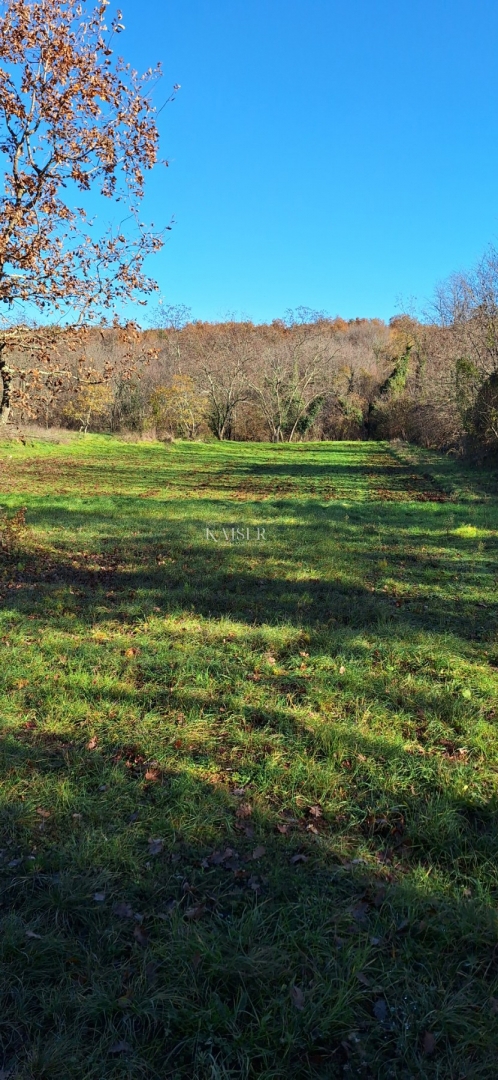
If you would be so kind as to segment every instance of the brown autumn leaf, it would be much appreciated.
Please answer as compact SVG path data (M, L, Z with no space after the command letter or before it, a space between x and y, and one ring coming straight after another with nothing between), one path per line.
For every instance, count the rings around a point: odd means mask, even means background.
M430 1056L435 1052L436 1046L436 1039L434 1034L428 1031L426 1031L423 1036L422 1041L422 1050L425 1055Z
M277 827L277 831L283 835L288 835L291 831L292 826L289 824L277 824L276 829Z
M98 737L95 735L90 739L86 745L86 749L90 751L94 750L96 747L98 743Z
M241 818L246 818L251 816L253 811L252 806L248 803L241 803L238 807L236 811L236 817L240 819Z
M311 806L308 811L311 816L315 818L320 818L323 816L323 812L320 806L316 805L315 806Z
M341 665L339 669L339 674L342 675L345 673L346 669L344 665Z
M135 657L139 653L139 649L135 647L130 647L125 650L125 654L124 655L129 658Z
M50 818L51 814L51 812L40 807L38 808L37 808L36 812L41 818L46 819Z
M263 857L266 853L266 847L263 845L258 845L252 853L252 860L258 860Z
M290 995L292 1003L296 1009L303 1012L305 1005L305 1001L303 992L300 987L293 984L290 990Z
M145 780L149 782L158 782L161 780L162 776L161 770L158 768L151 768L146 771L145 776Z
M196 921L200 919L203 915L205 911L205 906L202 904L198 904L190 907L185 910L184 915L185 919Z

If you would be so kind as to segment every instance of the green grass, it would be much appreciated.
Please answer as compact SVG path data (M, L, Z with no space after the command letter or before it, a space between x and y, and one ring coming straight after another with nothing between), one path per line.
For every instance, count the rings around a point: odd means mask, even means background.
M0 443L0 507L9 514L25 505L27 528L0 558L0 741L1 787L0 1076L12 1079L116 1080L120 1078L223 1080L344 1077L457 1080L495 1080L498 1049L497 825L498 717L497 497L495 480L436 454L382 444L260 445L126 444L90 435L67 443ZM247 539L231 541L237 527Z

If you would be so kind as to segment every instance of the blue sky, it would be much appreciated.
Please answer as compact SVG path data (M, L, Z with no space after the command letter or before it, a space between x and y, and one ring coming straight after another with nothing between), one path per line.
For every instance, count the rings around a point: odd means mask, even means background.
M160 226L174 216L176 223L165 249L149 263L166 303L186 303L198 318L217 319L230 312L262 322L280 316L289 308L304 305L348 318L359 316L388 318L413 301L423 307L437 281L474 263L488 243L498 239L498 4L493 0L177 0L121 0L126 30L118 40L121 52L142 70L161 60L165 75L155 95L159 107L175 81L183 85L177 100L161 112L162 153L172 164L149 175L143 218Z

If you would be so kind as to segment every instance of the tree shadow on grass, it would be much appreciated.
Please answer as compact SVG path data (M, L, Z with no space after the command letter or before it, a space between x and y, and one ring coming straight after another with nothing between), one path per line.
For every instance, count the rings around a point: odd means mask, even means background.
M168 664L154 653L134 658L135 683L107 688L103 678L85 687L87 703L154 717L101 730L93 750L76 725L64 736L48 731L43 720L53 688L24 687L26 705L40 716L3 736L2 878L4 1063L16 1076L100 1080L126 1076L212 1078L343 1077L345 1068L365 1078L467 1076L494 1079L498 957L491 871L496 852L496 802L459 797L434 758L417 760L392 739L356 732L343 716L321 733L304 715L314 681L262 672L258 685L269 696L265 706L243 702L235 728L213 752L217 773L208 784L202 741L179 740L174 721L180 712L208 715L224 698L203 706L191 690L170 688ZM483 611L426 591L420 611L396 608L397 598L350 561L300 580L287 553L313 541L316 521L336 523L335 543L345 543L353 528L360 560L372 543L360 530L378 527L379 508L371 506L353 523L306 502L301 524L286 525L285 560L267 549L212 548L205 538L206 518L199 516L181 534L127 500L129 537L119 541L112 519L99 530L99 550L76 555L69 543L39 559L36 552L11 563L1 590L4 609L42 634L54 628L78 639L116 622L134 627L155 612L237 622L243 635L263 626L307 631L310 651L340 648L341 636L357 629L386 646L393 638L449 630L464 643L491 635L497 619L496 604ZM36 527L58 526L67 533L102 520L101 511L80 514L48 505L31 511ZM429 711L434 703L428 690L404 691L406 712ZM392 530L408 529L406 512L391 504L385 512ZM230 780L243 746L249 781ZM302 773L286 782L297 744L304 764ZM386 578L395 572L398 550L384 554ZM367 706L376 699L376 681L361 690ZM473 567L467 557L460 590L472 582ZM264 773L276 747L274 773ZM335 797L346 809L330 812Z
M19 1077L113 1078L121 1075L204 1078L214 1074L229 1077L343 1077L345 1065L361 1076L492 1076L496 1046L494 1003L498 990L497 922L491 909L473 896L431 888L430 871L438 872L429 850L413 874L416 855L401 852L399 811L368 824L373 848L398 845L394 855L371 866L355 860L355 836L363 856L365 829L353 832L349 860L336 853L341 825L327 814L268 805L250 786L241 792L233 783L207 784L195 776L187 758L173 769L148 756L148 748L108 743L89 752L80 744L22 730L13 732L1 745L4 775L17 778L3 800L4 844L2 864L3 1066ZM478 847L496 819L496 806L479 820L467 820L453 854L457 863L476 841L476 860L488 853ZM407 823L421 813L416 797L406 796L401 810ZM342 752L350 756L358 747L345 738ZM19 801L19 784L28 793Z
M430 544L435 542L431 531L411 533L409 518L398 507L389 506L389 526L395 536L388 551L385 542L376 549L373 531L379 527L377 510L369 507L357 522L330 515L307 503L298 522L264 524L270 540L256 544L257 525L250 523L251 544L223 542L222 527L201 517L182 523L145 514L128 518L131 533L125 543L110 529L97 529L98 551L69 551L65 545L45 558L27 552L19 566L16 554L0 587L0 598L13 609L50 615L50 595L63 587L80 590L78 610L93 623L107 619L114 604L134 597L144 613L159 606L165 614L189 611L208 618L230 617L253 625L287 623L312 628L338 626L375 630L389 624L394 635L423 631L450 632L466 641L491 639L498 626L498 601L488 596L484 604L474 594L476 586L490 590L492 583L492 545L478 566L469 556L469 540L451 537L455 563L436 548L431 555ZM102 522L102 512L73 513L60 507L35 508L30 515L35 528L58 526L69 537L79 528ZM316 565L316 576L299 572L307 555ZM454 571L455 580L437 577ZM287 552L296 552L295 563ZM283 539L286 555L281 557Z

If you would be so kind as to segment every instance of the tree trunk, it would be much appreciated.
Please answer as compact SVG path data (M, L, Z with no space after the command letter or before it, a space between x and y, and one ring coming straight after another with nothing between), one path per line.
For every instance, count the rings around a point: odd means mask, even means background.
M7 424L11 409L11 386L12 374L8 368L7 363L3 355L5 344L0 347L0 379L1 383L0 416L0 424Z

